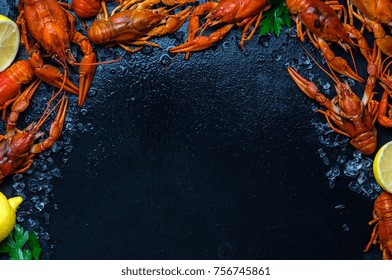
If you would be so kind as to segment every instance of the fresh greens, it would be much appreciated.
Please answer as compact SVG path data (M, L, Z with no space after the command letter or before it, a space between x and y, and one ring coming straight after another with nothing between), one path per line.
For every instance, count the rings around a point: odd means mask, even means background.
M269 2L271 5L270 9L264 12L262 16L262 19L259 25L260 31L259 29L260 37L269 33L278 36L282 30L284 26L289 27L291 26L291 21L289 12L285 4L285 0L270 0Z
M39 260L40 256L42 250L37 237L34 231L29 232L24 230L23 226L16 224L14 229L8 237L0 243L0 253L8 253L10 260Z

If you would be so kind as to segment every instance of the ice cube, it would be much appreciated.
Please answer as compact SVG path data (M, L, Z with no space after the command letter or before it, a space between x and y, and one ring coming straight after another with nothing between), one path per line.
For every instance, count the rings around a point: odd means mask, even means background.
M335 166L332 166L330 170L326 173L326 177L330 180L333 180L340 175L340 170L338 166L337 165L333 165Z

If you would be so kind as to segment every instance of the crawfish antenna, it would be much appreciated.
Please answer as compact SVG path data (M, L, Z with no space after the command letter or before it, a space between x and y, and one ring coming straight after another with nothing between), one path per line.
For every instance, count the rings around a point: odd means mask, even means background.
M392 60L389 61L386 65L385 67L384 65L386 62L387 61L392 58L392 55L391 55L386 58L385 59L382 63L381 65L381 69L383 69L382 71L382 75L385 75L388 70L388 69L391 65L392 64Z
M41 117L37 122L36 127L37 129L41 127L42 125L56 108L57 108L61 101L57 102L57 104L51 108L50 107L53 101L58 97L62 90L60 89L65 85L63 84L61 88L55 93L53 93L51 98L49 100L43 113ZM65 80L64 81L65 83Z
M116 59L110 60L99 62L84 63L78 62L72 62L72 65L78 66L89 65L98 65L109 64L121 61L124 58L120 57Z
M319 68L331 78L336 84L340 83L340 81L336 75L332 70L328 64L327 65L331 72L329 72L322 67L309 52L302 44L300 41L300 45L304 50L307 54Z

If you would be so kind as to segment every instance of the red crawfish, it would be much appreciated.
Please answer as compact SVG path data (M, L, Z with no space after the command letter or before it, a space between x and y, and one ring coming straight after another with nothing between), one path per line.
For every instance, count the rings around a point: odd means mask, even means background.
M351 18L354 16L356 17L367 26L374 35L375 40L378 46L382 52L389 56L392 56L392 36L388 35L384 30L383 25L388 25L386 26L392 27L392 0L350 0L348 5ZM359 13L354 12L352 4L359 10Z
M374 219L369 222L369 225L374 225L370 240L365 249L364 252L368 252L372 244L379 244L380 248L382 252L382 259L387 260L392 260L392 194L384 191L379 196L374 203L373 217Z
M30 99L40 83L40 80L37 80L32 83L26 89L17 99L12 105L11 112L7 120L6 134L0 136L0 183L2 183L5 177L13 174L25 172L31 165L36 154L40 153L50 148L61 135L66 113L66 109L68 105L68 100L64 96L58 104L51 109L49 107L54 97L49 102L44 112L41 117L36 123L32 123L22 130L19 130L16 126L19 115L22 112L28 107ZM44 134L39 131L44 122L50 115L57 106L58 112L50 128L49 137L36 144L36 141Z
M155 36L161 36L175 32L185 21L188 17L192 8L191 6L176 14L169 14L170 9L167 9L167 5L171 5L182 4L190 2L194 2L194 0L147 0L143 1L135 0L124 2L123 6L116 7L109 16L103 2L104 11L90 26L87 35L90 41L96 44L105 45L112 45L117 44L127 51L131 52L135 52L141 49L144 45L148 45L157 47L160 46L147 40ZM163 7L152 9L156 4L165 4ZM128 45L138 46L132 50Z
M246 40L250 40L260 23L263 11L267 10L271 7L266 0L222 0L217 2L210 1L199 5L195 8L190 17L187 42L181 45L171 48L170 51L176 53L183 52L187 53L185 58L189 59L189 52L205 50L222 39L235 25L243 27L242 37L240 43L241 48L244 48L244 44ZM208 36L202 36L203 31L210 26L215 26L220 24L224 25L217 30L213 32ZM207 13L206 22L201 26L199 26L201 16ZM248 32L252 26L254 26L252 31L248 34ZM196 33L200 30L202 31L198 34Z
M22 42L25 46L27 51L32 54L30 60L35 70L35 74L41 79L49 84L60 87L64 84L68 87L63 89L79 95L78 105L82 106L85 100L95 72L96 64L96 55L88 39L80 33L75 30L75 19L70 12L66 9L67 5L55 0L21 0L18 6L20 13L18 17L17 22L21 30L21 36ZM79 89L68 80L61 76L60 71L54 66L45 65L41 58L41 47L44 51L44 55L48 55L52 57L62 65L66 70L68 64L73 65L80 65L79 70ZM80 63L77 63L71 51L71 42L77 44L83 53L83 57ZM36 47L36 41L40 47ZM32 40L28 41L30 35Z
M345 50L351 50L351 46L358 45L362 54L369 64L371 61L371 49L366 40L362 35L361 32L351 25L346 23L346 15L344 22L340 22L340 14L346 10L340 5L338 1L332 1L324 2L320 0L286 0L286 4L296 23L297 33L298 38L302 41L304 40L304 33L302 29L302 25L306 26L306 31L310 40L322 53L329 66L335 71L360 82L365 81L350 67L345 59L341 57L337 57L329 47L329 43L337 43L342 46ZM357 41L356 45L353 39Z
M392 75L391 77L389 68L392 63L392 60L388 63L386 63L390 57L389 57L384 60L382 70L379 76L381 86L385 89L382 96L380 100L378 112L378 123L387 128L392 127L392 107L390 103L388 101L392 95Z
M17 97L21 90L22 85L30 83L33 79L35 77L34 73L34 69L29 60L21 60L14 63L10 66L4 71L0 73L0 110L3 110L3 120L5 116L6 109L11 103L15 101Z
M353 92L347 82L343 83L339 81L335 74L330 76L336 84L335 89L337 95L331 100L327 98L324 94L320 92L315 84L299 75L291 66L288 69L289 74L304 94L326 108L326 110L316 110L324 115L329 125L334 131L351 139L350 144L364 154L369 155L373 154L377 146L377 131L374 125L376 120L377 114L378 102L373 100L374 90L376 84L381 57L381 52L375 47L373 50L372 61L368 66L367 70L369 75L367 81L362 100Z

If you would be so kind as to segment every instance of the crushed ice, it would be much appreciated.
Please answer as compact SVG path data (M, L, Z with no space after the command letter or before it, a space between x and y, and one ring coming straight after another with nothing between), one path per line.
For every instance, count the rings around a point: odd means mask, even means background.
M374 178L372 167L373 162L372 158L367 157L357 150L352 151L352 149L349 143L349 139L336 133L329 127L328 123L317 122L313 124L319 137L319 141L322 147L317 150L317 152L322 162L329 167L328 171L325 173L330 188L334 188L336 185L336 181L339 178L344 178L349 181L347 187L352 191L374 200L381 193L382 189L376 182ZM336 156L336 151L338 152Z
M23 197L24 201L18 209L17 214L17 222L29 231L34 230L39 238L43 250L42 255L42 259L50 259L51 250L55 247L51 240L46 228L50 223L50 212L58 210L58 205L52 203L53 197L54 179L61 178L61 163L66 163L73 149L73 145L71 141L72 135L93 129L91 125L82 124L80 118L88 111L82 112L77 108L77 102L76 97L68 95L70 100L64 127L61 137L50 149L36 156L30 168L25 172L21 174L15 174L10 179L5 181L4 184L11 184L13 191L12 195L18 195ZM26 123L39 119L42 113L42 106L31 106L30 112L20 116L19 126L24 127ZM33 104L44 104L46 98L45 85L36 92ZM54 116L51 116L43 126L41 130L46 134L43 137L47 136L49 128ZM57 157L61 158L60 162Z

